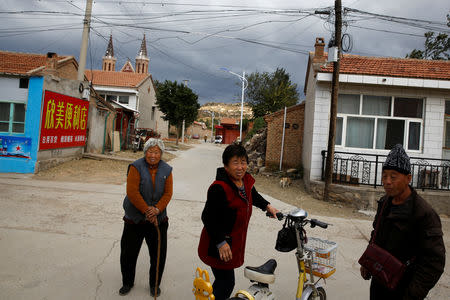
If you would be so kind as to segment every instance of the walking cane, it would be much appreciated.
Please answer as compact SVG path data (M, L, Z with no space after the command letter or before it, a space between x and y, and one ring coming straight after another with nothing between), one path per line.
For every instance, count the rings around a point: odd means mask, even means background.
M154 224L154 225L156 228L158 237L157 246L157 259L156 272L155 285L154 296L154 300L156 300L158 295L157 294L159 283L158 285L159 277L159 272L160 256L161 238L160 230L158 224L159 223Z

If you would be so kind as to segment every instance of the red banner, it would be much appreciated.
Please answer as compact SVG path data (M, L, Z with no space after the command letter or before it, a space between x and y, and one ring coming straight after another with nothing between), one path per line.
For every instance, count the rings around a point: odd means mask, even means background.
M49 91L45 91L41 126L40 143L39 150L84 146L86 141L86 133L88 117L89 102L84 100L64 95Z

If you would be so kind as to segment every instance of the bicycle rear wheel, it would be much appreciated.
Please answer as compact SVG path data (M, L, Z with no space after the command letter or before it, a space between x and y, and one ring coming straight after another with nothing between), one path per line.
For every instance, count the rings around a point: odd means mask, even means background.
M314 300L318 299L322 300L326 300L326 293L323 287L317 287L317 289L318 297L314 299L314 297L312 293L308 298L308 300Z

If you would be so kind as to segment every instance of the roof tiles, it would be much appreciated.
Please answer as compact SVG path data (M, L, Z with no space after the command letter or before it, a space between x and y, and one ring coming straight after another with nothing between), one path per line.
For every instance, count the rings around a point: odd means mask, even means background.
M46 65L46 61L47 57L46 54L35 54L14 52L4 51L0 51L0 73L16 74L21 75L26 75L30 71L40 67ZM59 62L69 56L58 56Z
M378 76L401 77L411 78L432 79L450 80L450 61L440 60L400 59L402 58L374 57L368 57L353 55L344 55L340 61L340 74L347 74L371 75ZM325 67L321 67L321 72L333 72L333 64L329 64Z
M108 86L121 87L136 87L145 79L149 76L149 74L139 73L121 72L117 72L97 70L86 70L85 74L88 80L92 81L94 85Z

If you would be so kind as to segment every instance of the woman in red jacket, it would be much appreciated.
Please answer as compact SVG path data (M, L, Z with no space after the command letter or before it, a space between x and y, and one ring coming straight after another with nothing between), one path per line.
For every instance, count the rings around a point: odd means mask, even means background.
M255 180L247 171L248 157L244 147L233 143L225 149L222 155L223 167L217 169L216 179L208 189L207 200L202 215L204 227L201 234L198 252L200 259L211 268L215 278L213 285L214 294L217 300L227 299L232 293L235 282L234 269L241 266L244 261L246 238L248 225L252 212L252 205L270 213L274 218L278 211L255 190L254 186Z

